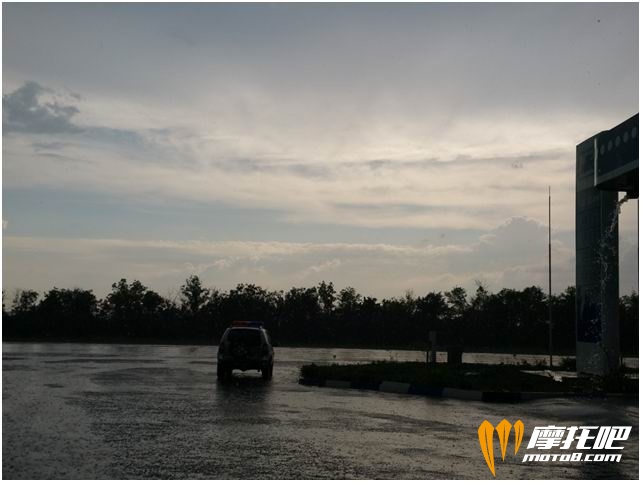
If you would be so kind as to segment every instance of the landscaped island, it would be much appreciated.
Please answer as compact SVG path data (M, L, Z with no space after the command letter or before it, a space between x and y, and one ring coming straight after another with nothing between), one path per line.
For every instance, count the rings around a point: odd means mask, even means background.
M404 383L419 387L447 388L488 392L549 392L575 394L587 394L603 392L614 393L638 394L638 379L632 379L622 374L605 379L601 378L589 378L563 377L557 381L543 368L536 366L469 364L452 365L444 364L430 364L419 362L393 362L386 361L363 364L304 365L301 369L302 380L310 383L331 380L348 382L365 387L388 382Z

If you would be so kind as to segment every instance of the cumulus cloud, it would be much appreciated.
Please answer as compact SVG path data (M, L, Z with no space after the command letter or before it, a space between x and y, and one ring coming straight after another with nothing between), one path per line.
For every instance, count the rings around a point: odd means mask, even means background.
M331 273L341 266L342 263L340 259L336 258L307 267L298 274L297 278L303 280L311 275L315 275L323 273L330 273L326 276L331 276Z
M21 87L10 93L3 95L3 131L8 132L15 132L37 134L48 134L75 133L82 130L72 123L72 118L80 112L76 106L62 103L56 100L42 101L42 96L54 92L33 81L27 81Z
M72 151L80 146L91 149L106 149L121 155L131 155L133 150L146 151L147 156L155 156L154 141L166 133L161 129L141 129L141 133L134 129L127 129L90 123L81 125L73 121L81 111L76 105L69 104L71 100L78 101L84 97L72 92L65 92L44 86L34 81L26 81L17 89L7 94L3 94L3 128L5 132L26 136L35 135L37 139L44 139L30 143L33 151L42 155L64 159L63 151ZM58 140L61 135L65 137L65 143ZM57 151L55 155L51 156L49 151ZM56 136L55 141L52 136Z

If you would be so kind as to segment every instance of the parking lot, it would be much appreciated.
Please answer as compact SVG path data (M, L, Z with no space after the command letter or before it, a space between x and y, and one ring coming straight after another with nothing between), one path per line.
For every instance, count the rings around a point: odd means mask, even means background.
M534 425L633 425L632 435L626 443L621 463L533 462L525 464L509 451L503 463L495 446L497 478L638 478L638 401L610 400L558 399L515 404L493 404L371 392L299 386L298 369L304 362L351 362L375 359L421 359L421 352L277 348L273 382L264 382L257 373L236 374L229 384L216 383L216 347L194 346L53 344L4 343L3 348L3 478L367 478L376 479L493 478L481 454L476 430L482 421L522 420L525 426L524 448Z

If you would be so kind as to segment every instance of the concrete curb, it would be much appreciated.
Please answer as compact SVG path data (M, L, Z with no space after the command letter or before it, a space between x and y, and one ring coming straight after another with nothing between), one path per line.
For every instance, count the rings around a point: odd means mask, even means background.
M461 389L386 381L378 382L354 382L335 380L300 378L299 383L303 385L333 388L343 388L378 391L389 393L421 395L435 397L496 403L511 403L548 398L560 398L591 397L585 394L562 392L498 392ZM614 393L601 395L604 397L610 397L638 399L639 396Z

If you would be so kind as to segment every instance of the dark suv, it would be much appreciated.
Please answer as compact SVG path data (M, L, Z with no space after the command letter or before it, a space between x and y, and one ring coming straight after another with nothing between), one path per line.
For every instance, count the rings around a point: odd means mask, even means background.
M219 344L218 353L217 375L219 380L225 380L231 377L232 369L238 369L243 371L250 370L257 370L261 372L263 380L268 380L272 378L274 356L273 348L268 333L261 322L235 321L224 333Z

